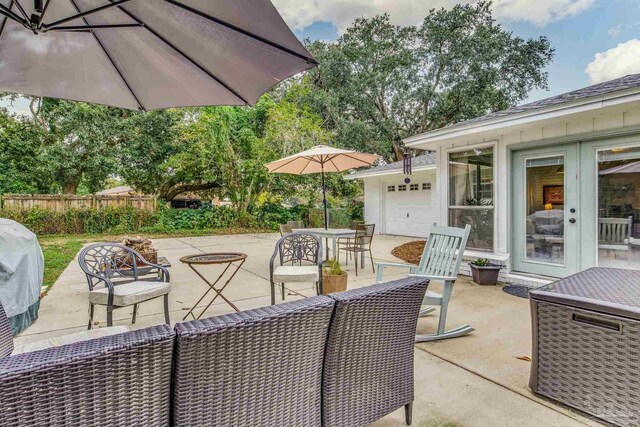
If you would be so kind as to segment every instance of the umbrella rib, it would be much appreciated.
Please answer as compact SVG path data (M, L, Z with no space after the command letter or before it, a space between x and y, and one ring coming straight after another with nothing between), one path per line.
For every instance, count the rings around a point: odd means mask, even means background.
M65 23L81 18L83 18L89 15L97 13L110 8L117 7L122 4L133 0L118 0L105 5L88 10L89 11L82 12L74 4L74 6L77 11L77 15L58 20L49 24L43 24L42 27L46 29L52 28Z
M300 158L301 157L296 157L281 165L274 169L275 170L270 171L270 173L273 173L277 171L277 170L282 168L286 166L291 163Z
M27 25L27 21L26 21L8 8L2 4L0 2L0 14L4 15L6 18L10 18L26 27L28 27Z
M304 172L309 165L313 161L315 161L310 158L307 158L308 162L300 172L300 175L304 174Z
M246 30L223 20L210 15L175 0L163 0L166 2L188 11L230 29L275 48L290 55L294 56L307 62L313 64L318 64L314 58L302 55L288 48L270 40Z
M126 86L138 105L140 110L145 110L144 107L130 85L126 79L123 73L113 60L104 46L98 37L94 32L90 32L108 59ZM74 0L69 0L73 7L80 13L80 10L76 4ZM82 19L85 25L89 25L88 21L83 17Z
M50 3L51 3L51 0L47 0L45 4L42 12L40 16L40 22L38 25L38 29L41 29L44 23L44 18L47 11Z
M363 163L363 166L370 165L372 164L370 163L369 163L355 157L348 155L350 154L343 153L343 155L359 162Z
M9 18L6 15L1 25L0 26L0 37L1 37L4 31L6 25ZM10 8L13 6L14 0L11 0L9 7Z
M334 162L333 160L336 157L331 158L329 161L336 169L336 171L340 171L340 170Z
M29 18L24 9L19 2L19 0L15 0L14 2L16 6L25 20L29 20Z
M173 44L139 19L133 14L118 4L117 8L125 13L132 19L140 24L159 39L169 46L191 63L210 77L239 99L246 105L249 105L249 102L226 83L211 72ZM114 4L115 0L108 0Z

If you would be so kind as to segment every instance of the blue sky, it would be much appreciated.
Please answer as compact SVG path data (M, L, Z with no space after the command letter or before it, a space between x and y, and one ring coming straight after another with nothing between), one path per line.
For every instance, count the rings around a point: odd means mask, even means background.
M543 0L499 0L495 2L498 21L506 28L524 38L546 35L557 52L554 61L547 69L549 76L549 91L536 91L530 94L530 101L555 95L634 72L640 73L640 0L554 0L550 2ZM289 0L275 0L274 2L299 38L334 40L339 36L339 28L348 25L341 18L340 10L325 10L324 18L321 2L336 3L336 8L345 6L347 0L301 0L296 4L315 3L317 8L314 17L305 22L288 15ZM417 16L416 22L425 16L429 7L435 4L447 6L456 0L407 0L406 10L398 10L397 24L411 24L410 15ZM385 11L384 4L376 9L362 5L361 10L349 11L354 16L365 16ZM540 9L557 7L544 16ZM389 7L396 7L403 0L396 0L396 4L389 3ZM587 71L587 66L595 61L590 70L591 76ZM596 61L594 56L599 53L602 57ZM305 26L310 20L314 22Z

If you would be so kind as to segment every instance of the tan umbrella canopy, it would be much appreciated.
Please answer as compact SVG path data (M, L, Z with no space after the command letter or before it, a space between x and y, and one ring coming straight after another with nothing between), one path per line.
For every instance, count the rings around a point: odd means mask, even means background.
M285 173L299 175L318 173L322 173L322 182L324 215L325 229L328 229L326 190L324 172L338 172L365 166L371 165L380 158L380 156L371 154L362 153L355 151L336 148L323 145L319 145L305 151L272 162L265 165L270 173Z
M213 105L252 105L269 88L292 75L315 66L316 62L287 26L270 0L0 0L0 91L82 101L138 110L148 110L171 107Z

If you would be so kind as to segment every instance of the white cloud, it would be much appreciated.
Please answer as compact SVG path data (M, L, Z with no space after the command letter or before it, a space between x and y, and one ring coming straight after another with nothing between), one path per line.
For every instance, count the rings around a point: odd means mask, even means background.
M640 73L640 40L636 39L632 39L604 52L596 53L594 60L588 64L586 71L589 76L591 83L594 84L610 80L630 74Z
M608 35L613 36L613 37L617 36L621 33L622 29L622 24L619 24L607 30Z
M472 4L474 0L272 0L287 23L294 29L302 29L316 22L322 21L334 23L341 34L356 17L368 17L385 12L389 12L394 23L404 25L415 25L422 21L431 8L450 7L456 4ZM495 17L501 19L509 21L527 21L539 26L543 26L549 23L580 14L591 6L595 0L537 0L533 2L529 0L494 0L493 6Z

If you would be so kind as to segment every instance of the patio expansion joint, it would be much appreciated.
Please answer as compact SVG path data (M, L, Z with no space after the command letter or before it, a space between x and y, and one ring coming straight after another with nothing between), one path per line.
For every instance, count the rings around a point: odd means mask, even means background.
M558 409L553 404L542 399L537 399L533 396L496 381L488 377L466 367L460 364L445 358L430 351L422 346L414 345L415 348L436 358L466 371L472 374L490 382L506 390L517 394L529 400L554 411L586 426L591 426L592 424L587 423L578 418L578 414L574 414L570 409L566 409L567 412Z

